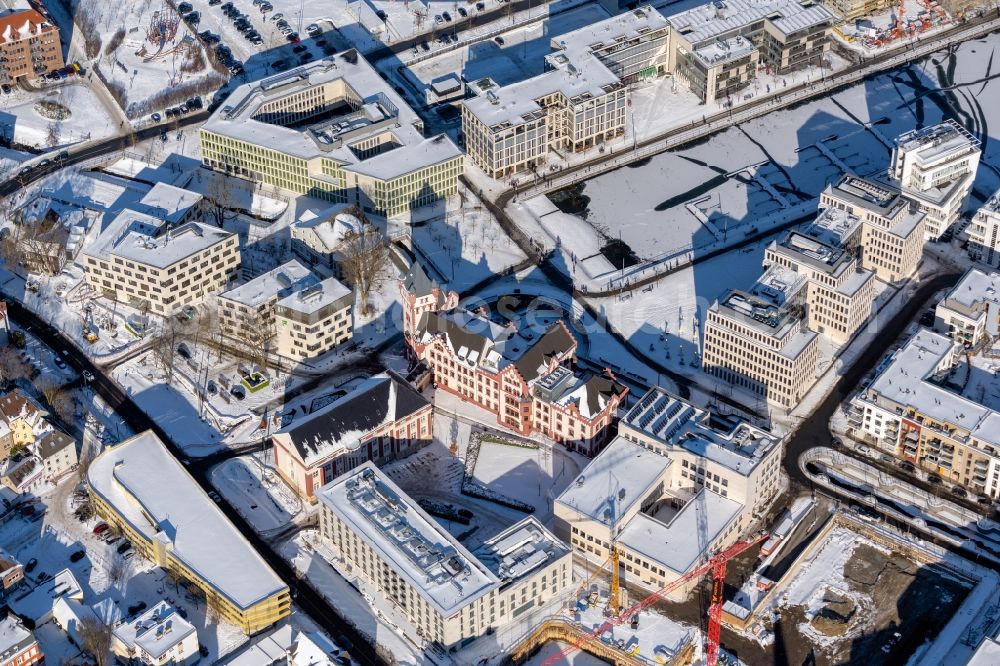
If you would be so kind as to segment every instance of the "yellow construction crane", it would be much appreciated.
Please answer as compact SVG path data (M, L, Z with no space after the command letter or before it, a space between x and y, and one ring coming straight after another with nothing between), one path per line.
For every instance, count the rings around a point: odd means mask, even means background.
M609 605L612 616L617 617L622 607L621 593L619 572L620 566L620 553L616 542L612 542L610 559L611 563L611 583Z

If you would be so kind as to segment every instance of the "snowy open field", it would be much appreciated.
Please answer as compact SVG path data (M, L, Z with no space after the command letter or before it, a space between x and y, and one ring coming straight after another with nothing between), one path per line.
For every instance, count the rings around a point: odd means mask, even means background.
M118 121L110 116L88 83L70 79L66 84L46 86L40 92L30 93L15 87L11 93L0 98L0 132L17 143L43 149L51 149L87 140L98 140L114 135L118 130ZM39 101L57 104L69 111L69 116L64 119L51 119L40 112Z

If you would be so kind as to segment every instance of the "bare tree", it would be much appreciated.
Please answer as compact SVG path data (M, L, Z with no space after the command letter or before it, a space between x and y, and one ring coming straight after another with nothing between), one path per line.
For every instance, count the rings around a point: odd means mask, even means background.
M231 177L223 174L214 173L209 176L210 180L204 192L204 198L202 204L202 210L218 227L222 228L226 222L235 218L236 211L239 207L239 200Z
M178 343L185 337L185 333L175 318L167 316L163 321L152 343L151 348L156 358L160 361L165 373L165 380L168 385L172 382L175 366L176 352Z
M128 562L124 557L124 555L115 551L111 558L108 569L108 576L112 583L117 586L125 580L130 571L130 567Z
M360 229L346 233L343 238L342 251L344 256L343 263L344 275L357 291L360 299L362 314L366 316L371 313L371 307L368 301L371 292L378 289L387 277L387 265L390 249L385 237L372 225L366 219L359 209L355 208L346 210L363 222Z
M59 144L60 136L60 132L59 123L55 122L50 122L47 127L46 144L49 148L53 148Z
M112 628L95 616L86 616L79 622L78 629L82 644L80 648L93 658L97 666L110 666L113 662L111 649L112 637Z
M17 379L22 378L27 376L29 371L28 363L13 349L9 348L0 348L0 383L4 384L8 384Z
M241 322L241 338L238 349L236 350L238 358L247 362L252 367L257 366L263 371L267 370L268 352L275 332L271 320L255 311L252 315L244 315Z

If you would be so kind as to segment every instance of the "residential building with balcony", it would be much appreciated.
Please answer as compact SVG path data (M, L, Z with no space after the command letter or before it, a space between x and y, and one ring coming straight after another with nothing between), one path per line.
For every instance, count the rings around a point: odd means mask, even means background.
M329 405L296 419L273 435L276 472L306 501L315 502L318 489L336 478L368 461L383 464L413 451L430 442L433 436L433 404L405 381L393 374L372 377Z
M904 196L914 200L925 214L925 239L936 240L958 220L972 188L981 153L980 142L953 119L939 124L906 132L895 139L889 171L890 178L901 187Z
M7 12L0 12L0 84L12 84L18 79L23 78L34 79L61 68L64 64L58 27L47 14L43 14L38 8L31 7Z
M349 570L369 584L416 628L422 638L446 648L465 645L479 637L504 628L520 616L563 596L572 586L572 551L534 518L529 516L480 545L474 552L468 550L369 461L319 490L321 536L335 551Z
M670 28L670 51L668 69L707 104L725 99L751 83L755 77L757 68L762 66L778 74L820 64L831 47L830 29L837 18L815 0L717 0L667 17Z
M820 208L832 208L841 210L860 220L858 243L861 249L861 266L866 269L873 270L878 278L890 284L908 278L915 273L922 257L924 238L924 222L925 214L896 188L846 173L836 184L829 185L820 195Z
M1000 273L987 273L975 267L967 271L961 279L938 303L935 309L935 318L934 329L948 336L967 349L978 348L998 338L1000 330Z
M147 431L106 449L93 460L87 472L87 484L96 513L121 533L140 554L183 580L187 589L203 597L203 602L216 611L225 622L235 625L248 635L263 631L291 613L290 591L152 431Z
M807 326L806 299L808 290L806 278L774 262L748 291L730 290L708 309L705 327L702 364L706 372L784 409L791 409L799 402L815 381L819 351L819 336Z
M184 307L200 302L208 295L224 290L235 275L240 263L239 239L237 234L198 222L188 222L172 228L162 219L137 211L126 209L120 213L91 245L85 248L81 254L88 284L96 291L108 297L161 316L168 316Z
M424 138L422 120L364 58L352 49L236 88L199 131L203 163L208 167L254 181L338 203L356 204L366 212L391 216L437 201L457 192L457 180L463 169L463 154L445 134Z
M974 216L970 225L967 229L970 245L969 249L971 257L992 267L1000 267L1000 192L997 192L980 208Z
M783 448L781 439L741 421L713 415L656 388L645 394L620 422L618 437L583 469L578 478L554 501L555 534L569 543L577 556L594 565L602 565L610 555L613 543L618 549L625 585L654 591L672 583L715 553L738 540L759 517L764 515L779 491L780 463ZM693 581L672 592L671 599L682 599L698 581Z

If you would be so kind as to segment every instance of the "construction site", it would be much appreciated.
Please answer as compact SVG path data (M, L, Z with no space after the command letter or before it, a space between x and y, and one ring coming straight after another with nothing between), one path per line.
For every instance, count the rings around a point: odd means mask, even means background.
M961 20L961 15L952 17L937 0L884 0L880 2L852 3L843 3L839 8L847 20L833 28L833 34L847 44L849 48L865 51L873 51L889 46L896 46L900 40L914 39L921 35L949 26L956 20Z
M571 664L573 655L582 651L615 665L780 663L849 664L893 664L934 654L932 649L972 634L970 627L942 623L942 618L957 618L966 623L982 609L967 610L977 585L990 587L993 579L980 581L969 562L942 553L853 512L835 508L834 503L801 498L780 514L771 531L734 544L666 587L647 595L638 586L631 590L616 550L606 564L582 578L570 605L549 618L510 652L514 663ZM697 585L683 601L669 601L670 593L694 581Z

